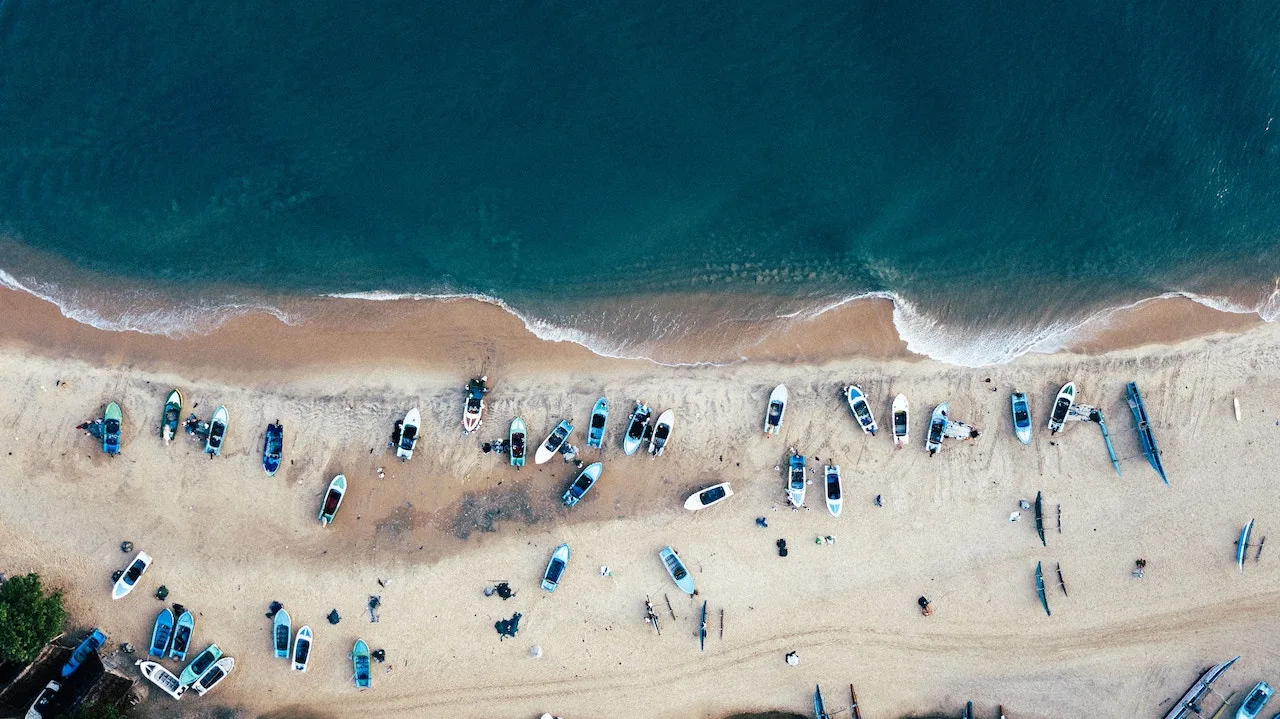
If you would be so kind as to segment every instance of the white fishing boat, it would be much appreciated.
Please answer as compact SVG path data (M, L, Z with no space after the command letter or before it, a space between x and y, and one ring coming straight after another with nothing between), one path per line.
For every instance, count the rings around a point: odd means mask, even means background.
M895 448L901 448L909 442L909 407L907 398L902 394L898 394L893 401L892 406L893 430Z
M419 432L421 421L419 409L415 407L408 411L402 423L400 437L396 449L396 456L406 462L412 458Z
M696 511L710 507L723 501L734 494L728 481L698 491L689 496L684 504L686 510Z
M1069 410L1074 401L1076 389L1074 382L1069 382L1062 386L1056 397L1048 422L1048 429L1055 434L1063 430Z
M774 388L769 397L764 424L764 433L772 435L778 432L784 417L788 396L787 388L782 383Z
M152 557L143 551L139 551L113 586L112 599L117 600L126 596L133 590L141 576L146 572L152 562Z
M229 656L223 656L212 665L191 685L198 695L202 696L211 690L228 677L234 668L235 662L234 658Z
M845 398L852 414L864 432L872 436L876 434L878 426L873 414L864 394L858 385L849 385L845 390Z
M842 483L839 465L825 465L824 470L826 493L826 504L833 517L839 517L842 509Z
M163 666L153 661L139 660L134 663L139 667L142 675L174 699L181 699L187 689L186 685L181 684L176 676Z

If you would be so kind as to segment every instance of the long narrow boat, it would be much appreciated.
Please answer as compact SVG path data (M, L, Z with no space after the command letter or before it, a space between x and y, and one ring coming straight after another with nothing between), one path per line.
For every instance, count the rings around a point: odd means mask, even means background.
M193 634L195 619L193 614L189 610L185 610L178 616L175 626L173 638L168 657L179 662L185 661Z
M700 651L705 651L705 640L707 636L707 600L705 600L701 610L700 631Z
M1044 530L1043 515L1042 492L1038 491L1035 502L1034 509L1036 530L1042 542L1042 546L1047 546L1045 534Z
M574 428L571 422L567 419L559 422L546 439L536 450L534 460L537 465L546 463L558 452L568 439Z
M893 423L893 433L895 448L901 448L909 442L909 403L904 394L898 394L893 401L891 410Z
M875 436L878 426L864 394L860 387L856 385L849 385L845 390L845 398L851 412L863 431L871 436Z
M849 708L854 719L862 719L859 702L853 684L850 684L851 704ZM1000 719L1004 719L1003 715Z
M767 406L764 427L764 433L772 435L778 432L782 423L788 398L787 388L783 384L779 384L771 392Z
M815 719L830 719L830 714L825 711L825 704L820 691L820 686L815 686L815 692L813 697L814 707L814 713Z
M298 631L294 642L294 646L292 658L292 670L306 673L308 664L313 635L311 628L307 625L303 625Z
M333 478L326 492L318 518L324 527L333 521L347 490L347 482L344 474L338 474Z
M167 444L176 436L181 422L181 416L183 408L183 399L180 391L175 388L168 395L165 402L162 415L161 434L162 440Z
M1198 713L1198 707L1201 699L1210 692L1213 683L1241 657L1237 657L1220 663L1208 669L1198 678L1164 717L1164 719L1184 719L1194 712Z
M1061 432L1064 428L1067 416L1071 406L1074 402L1074 397L1076 390L1075 382L1067 382L1060 389L1056 397L1048 422L1048 429L1054 434Z
M1135 382L1130 381L1126 387L1126 397L1128 405L1131 410L1144 454L1152 467L1167 486L1168 481L1150 425L1148 416L1140 393Z
M1255 520L1251 519L1242 529L1237 542L1237 562L1240 573L1243 573L1243 567L1251 533Z
M949 407L948 403L943 402L936 406L931 416L930 423L926 439L926 449L931 457L941 449L942 443L948 423Z
M521 417L516 417L510 422L509 433L509 459L511 466L518 467L523 467L525 463L527 430L524 422Z
M588 428L587 447L601 449L604 443L604 436L608 415L608 400L604 397L600 397L594 405Z
M1039 599L1047 615L1051 617L1051 613L1047 603L1043 578L1042 568L1042 564L1038 561L1035 574L1036 586Z
M824 469L827 506L833 517L839 517L842 509L842 485L841 472L838 465L826 465Z
M153 661L137 660L135 663L139 668L143 676L157 686L174 699L181 699L188 686L180 682L174 675L161 665Z
M106 408L104 413L103 436L103 452L112 455L119 454L122 429L122 414L120 406L115 402L111 402Z
M367 688L371 685L370 662L370 653L367 645L362 639L358 639L353 647L352 656L354 675L354 681L357 687L362 688Z
M793 507L804 507L806 488L806 460L804 456L799 454L794 454L789 458L788 471L788 481L787 485L788 499Z

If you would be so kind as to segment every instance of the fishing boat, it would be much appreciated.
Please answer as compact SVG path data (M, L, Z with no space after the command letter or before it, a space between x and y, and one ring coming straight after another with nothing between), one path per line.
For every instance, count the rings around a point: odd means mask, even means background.
M825 710L825 704L820 691L820 686L815 686L815 690L813 698L815 719L831 719L831 715Z
M1236 719L1256 719L1274 693L1274 689L1265 681L1260 681L1248 694L1236 714Z
M90 655L95 653L105 643L106 635L99 629L95 628L86 638L79 643L68 660L61 669L61 677L66 678L71 676L83 663Z
M699 635L700 639L700 651L705 651L705 642L707 635L707 613L708 605L705 599L701 610L700 629Z
M850 410L864 432L872 436L876 434L878 426L864 394L859 386L851 385L845 388L845 397Z
M1038 535L1041 540L1043 546L1047 546L1045 534L1044 530L1043 515L1042 492L1038 491L1034 505L1035 524Z
M606 397L601 397L595 402L589 424L587 440L587 447L601 449L604 443L604 436L608 414L608 403Z
M826 493L826 504L833 517L839 517L842 509L842 489L841 472L838 465L825 465L824 470Z
M152 562L152 557L143 551L139 551L124 572L114 584L112 595L113 600L121 599L132 591L140 577L146 572Z
M176 436L181 422L181 416L184 402L180 391L175 388L167 396L162 413L161 434L162 440L167 444Z
M581 471L562 496L562 501L566 507L574 507L590 489L594 486L601 476L603 465L599 461L586 467Z
M680 590L691 596L695 593L695 583L684 564L674 549L669 546L658 552L669 575Z
M788 396L787 388L783 384L779 384L771 392L767 406L764 424L764 433L772 435L778 432L784 417Z
M347 482L344 474L339 474L330 481L318 518L325 527L332 522L341 504L347 488Z
M932 413L929 428L926 439L926 449L931 457L941 448L944 435L948 424L949 406L945 401L936 406Z
M1199 715L1199 705L1202 698L1210 692L1213 683L1241 657L1238 656L1215 665L1204 672L1191 686L1175 705L1165 714L1164 719L1184 719L1194 713Z
M185 610L177 617L173 638L168 657L179 662L185 661L193 633L195 620L194 616L189 610Z
M1167 486L1167 478L1150 424L1148 415L1140 393L1135 382L1129 382L1126 387L1126 396L1127 402L1133 416L1143 452L1152 467Z
M276 658L290 658L290 644L292 636L291 618L288 612L283 608L277 611L273 619L273 642L274 654Z
M367 645L362 639L358 639L353 648L352 657L354 672L354 681L356 686L360 688L367 688L371 685L370 664L370 653Z
M162 659L167 657L173 636L173 632L175 620L174 613L170 608L166 607L160 611L153 625L153 631L147 655Z
M310 650L313 636L311 628L305 624L298 630L294 644L292 660L292 669L296 671L306 672L309 659Z
M545 569L541 584L541 588L549 592L554 592L561 579L570 557L570 549L568 544L560 544L553 552Z
M561 448L565 443L573 430L573 426L568 419L561 421L553 430L535 453L535 464L543 464L550 460Z
M669 409L663 412L658 416L650 442L649 450L651 455L655 457L661 456L664 450L666 445L669 441L674 420L674 414L673 410Z
M174 699L181 699L188 687L164 667L154 661L139 660L135 662L143 676Z
M788 481L787 485L788 499L792 506L797 507L804 506L806 487L805 471L806 467L806 461L804 455L794 454L789 458L788 469Z
M896 448L901 448L909 442L909 402L903 394L898 394L892 402L893 435Z
M634 455L643 442L647 429L648 422L653 411L642 402L637 401L628 421L627 430L623 439L624 454L628 456Z
M274 476L281 464L283 449L283 438L284 434L283 425L277 421L276 423L269 423L265 433L262 462L264 470L268 476Z
M401 424L400 437L396 447L396 456L403 462L412 458L419 432L421 421L419 409L415 407L408 411Z
M104 411L103 424L103 452L109 455L119 454L122 429L122 414L120 406L116 402L111 402Z
M1240 533L1237 543L1237 562L1240 573L1242 573L1250 537L1255 520L1251 519L1248 523L1245 524Z
M1035 574L1036 587L1039 599L1047 615L1052 616L1048 606L1046 597L1042 571L1042 564L1038 561Z
M470 380L465 391L464 411L462 421L464 433L470 433L476 431L481 425L485 404L484 397L488 390L486 386L487 376L482 376Z
M216 644L211 644L198 654L183 670L178 678L179 682L185 686L192 684L214 663L222 656L222 652Z
M222 449L229 420L229 414L225 406L220 405L214 413L210 421L209 431L204 451L212 456L219 456Z
M511 421L509 429L509 459L511 466L523 467L525 463L527 429L524 422L519 416Z
M229 676L234 668L235 660L229 656L223 656L201 674L191 686L198 694L202 696L211 690Z
M1032 437L1032 424L1030 416L1028 399L1026 394L1021 392L1012 392L1011 397L1011 409L1012 419L1015 435L1020 442L1025 445L1030 445Z
M683 506L688 510L695 511L707 508L723 501L734 494L729 483L725 482L705 488L694 493L688 497Z
M973 703L972 700L967 701L965 709L962 714L962 719L975 719Z
M1067 417L1074 400L1076 389L1074 382L1068 382L1060 388L1055 399L1047 424L1048 429L1054 434L1061 432L1064 428Z
M55 680L50 680L36 697L28 709L25 715L25 719L44 719L45 712L49 710L49 706L62 687L61 683ZM55 716L50 712L50 717Z

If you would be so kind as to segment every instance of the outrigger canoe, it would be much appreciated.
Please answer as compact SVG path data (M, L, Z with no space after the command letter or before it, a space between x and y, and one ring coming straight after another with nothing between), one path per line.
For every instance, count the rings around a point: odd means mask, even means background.
M224 680L234 669L235 659L229 656L223 656L211 665L191 686L201 697Z
M695 593L695 584L687 569L675 550L669 546L658 552L669 575L680 590L691 596Z
M367 645L362 639L358 639L353 647L352 656L355 685L360 688L367 688L371 685L370 664L370 653Z
M291 618L288 612L282 608L277 611L273 619L273 642L274 654L276 658L290 658L290 644L292 636Z
M535 464L539 465L547 462L560 450L571 434L574 428L570 421L566 419L561 421L553 430L544 442L540 445L535 454Z
M898 394L895 398L892 405L893 431L895 447L900 449L909 442L909 407L907 398L902 394Z
M185 686L193 683L213 664L222 656L222 652L216 644L211 644L201 652L184 668L179 677L180 683Z
M523 467L525 463L527 430L524 422L519 416L511 421L509 429L509 459L511 466Z
M1142 449L1150 464L1167 486L1168 480L1162 462L1161 457L1152 432L1147 412L1140 393L1135 382L1129 382L1126 387L1126 399L1132 413Z
M153 661L137 660L135 663L139 668L142 675L174 699L180 699L187 689L187 685L181 682L174 675L161 665Z
M1068 382L1062 386L1057 395L1048 422L1048 429L1055 434L1063 430L1069 410L1074 401L1076 389L1074 382Z
M294 644L292 663L292 669L296 671L306 672L309 659L310 650L313 637L312 631L309 626L305 625L298 630Z
M1045 591L1041 562L1038 562L1036 567L1035 578L1037 593L1041 604L1045 611L1047 616L1052 616L1048 606Z
M179 389L173 389L166 398L162 414L161 437L166 444L176 436L181 422L181 416L184 402Z
M464 433L470 433L476 431L481 426L485 404L484 397L488 390L486 386L487 376L482 376L470 380L465 391L465 399L462 423Z
M1255 520L1251 519L1241 530L1237 543L1237 563L1240 573L1242 573L1250 537Z
M601 397L596 402L593 408L588 429L587 446L591 448L602 449L604 442L604 436L608 414L608 403L606 397Z
M674 414L673 410L669 409L661 413L657 419L650 443L649 450L651 455L655 457L661 456L670 438L674 420Z
M1036 530L1043 546L1047 546L1044 529L1043 516L1042 492L1038 491L1034 505L1034 514Z
M545 569L540 588L553 593L559 584L570 557L569 544L560 544L553 552Z
M1211 691L1211 685L1223 675L1241 656L1239 656L1215 665L1207 670L1198 678L1164 717L1164 719L1184 719L1194 713L1200 717L1200 703L1203 697Z
M833 517L839 517L842 509L842 485L840 469L838 465L825 465L824 470L826 493L826 504Z
M415 407L408 411L402 423L400 438L396 448L396 456L403 461L407 461L412 458L419 432L421 421L419 409Z
M112 455L119 454L122 429L122 413L119 405L112 401L104 410L103 439L103 452Z
M1026 394L1021 392L1012 392L1011 397L1011 414L1015 435L1020 442L1025 445L1030 445L1032 437L1032 424L1030 416L1028 399Z
M926 439L926 449L931 457L940 450L947 426L949 411L949 406L945 401L936 406L931 416L929 428Z
M92 654L105 644L106 636L100 629L95 628L76 648L61 670L61 676L65 678L71 676L83 663Z
M819 686L815 686L815 692L813 697L814 707L814 713L815 719L831 719L831 715L825 710L825 704L821 694Z
M347 488L347 482L344 474L337 474L329 484L318 518L325 527L332 522L341 504Z
M193 614L189 610L185 610L178 616L175 626L173 639L169 653L169 658L180 662L185 661L193 634L195 619Z
M793 507L804 507L806 488L805 472L806 468L806 461L804 455L794 454L789 458L787 487L788 499Z
M624 454L628 456L634 455L643 442L652 410L642 402L638 401L629 418L627 429L623 439Z
M143 551L139 551L121 576L115 583L112 594L113 600L121 599L132 591L139 579L149 567L152 562L152 557Z
M845 388L845 397L850 410L864 432L872 436L876 434L878 426L864 394L859 386L851 385Z
M284 429L282 424L278 422L268 424L265 434L263 450L263 467L268 476L273 476L278 470L282 461Z
M562 496L562 501L566 507L574 507L597 482L601 476L603 465L599 461L586 467L581 471Z
M219 456L222 449L229 420L229 414L225 406L220 405L214 413L210 421L209 434L206 440L205 452L213 456Z
M684 505L685 509L695 511L709 507L723 501L734 494L729 483L724 482L698 491L688 497Z
M788 394L787 389L784 384L779 384L771 392L766 410L764 425L764 433L772 435L778 432L784 417Z

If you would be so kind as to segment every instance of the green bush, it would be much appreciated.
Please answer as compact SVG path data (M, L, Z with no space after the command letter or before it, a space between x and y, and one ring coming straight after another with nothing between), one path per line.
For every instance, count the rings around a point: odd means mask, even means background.
M127 719L128 715L125 711L120 709L113 705L100 702L96 702L92 704L83 704L70 714L66 715L66 719Z
M0 585L0 662L28 663L34 659L42 648L60 632L66 617L60 590L46 594L38 575L32 572L24 576L12 577Z

